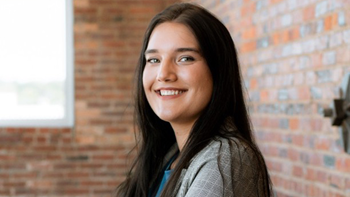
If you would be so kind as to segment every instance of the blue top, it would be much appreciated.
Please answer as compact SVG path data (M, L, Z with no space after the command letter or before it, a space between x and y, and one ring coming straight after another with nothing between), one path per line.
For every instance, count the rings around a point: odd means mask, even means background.
M159 197L163 189L170 177L173 171L173 170L170 169L170 167L173 162L176 158L178 154L177 152L169 161L164 169L164 171L162 179L158 187L157 192L155 197Z
M160 184L157 192L156 197L159 197L162 191L170 176L173 171L173 170L168 169L170 170L165 170L164 173L162 180Z

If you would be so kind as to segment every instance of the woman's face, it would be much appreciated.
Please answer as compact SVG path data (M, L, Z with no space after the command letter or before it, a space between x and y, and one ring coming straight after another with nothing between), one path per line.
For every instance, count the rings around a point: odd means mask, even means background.
M192 33L189 28L182 24L173 22L166 22L157 26L152 33L145 53L146 63L143 73L143 85L148 102L155 113L159 118L170 123L174 126L175 124L185 126L192 126L201 114L210 101L213 89L213 80L205 59L202 57L199 46L195 37Z

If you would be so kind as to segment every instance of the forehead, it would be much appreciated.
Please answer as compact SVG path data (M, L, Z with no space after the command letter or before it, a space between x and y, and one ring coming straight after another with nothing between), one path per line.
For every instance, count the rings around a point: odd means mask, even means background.
M182 47L190 47L199 49L198 48L198 44L196 39L194 35L190 29L187 26L180 23L172 22L166 22L160 24L156 26L151 35L149 41L147 49L170 49Z

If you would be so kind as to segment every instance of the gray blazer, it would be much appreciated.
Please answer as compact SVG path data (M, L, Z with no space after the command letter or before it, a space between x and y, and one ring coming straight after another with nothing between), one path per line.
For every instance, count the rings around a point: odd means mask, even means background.
M187 169L183 169L174 192L174 196L179 197L248 197L265 196L263 193L265 185L263 176L257 162L258 158L255 153L237 138L233 138L230 140L223 138L217 138L202 150L192 159L188 168ZM172 156L177 149L177 147L173 147L164 159L166 160Z

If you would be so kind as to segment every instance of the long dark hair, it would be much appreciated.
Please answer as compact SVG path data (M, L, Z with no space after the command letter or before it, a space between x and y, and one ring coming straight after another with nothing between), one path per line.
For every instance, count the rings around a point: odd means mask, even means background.
M211 100L206 108L193 126L187 141L179 156L179 161L161 195L171 197L182 169L186 168L189 164L190 160L212 140L215 136L232 137L238 137L248 145L257 155L261 170L268 188L265 192L264 196L271 196L271 191L269 177L267 172L265 163L257 146L253 139L251 126L247 111L242 88L242 83L237 56L234 44L229 32L223 24L214 16L202 7L189 3L178 3L167 8L155 16L150 23L146 31L136 73L135 118L140 135L137 147L139 151L136 159L127 178L116 190L116 196L129 197L140 197L147 196L151 187L155 182L157 177L161 173L165 155L171 146L176 142L173 129L169 123L162 120L153 112L146 98L142 82L142 76L146 61L144 53L147 48L151 33L157 25L166 22L176 22L187 26L192 32L198 41L201 52L207 63L212 75L213 81L213 90ZM228 123L233 126L238 132L222 129L222 125Z

